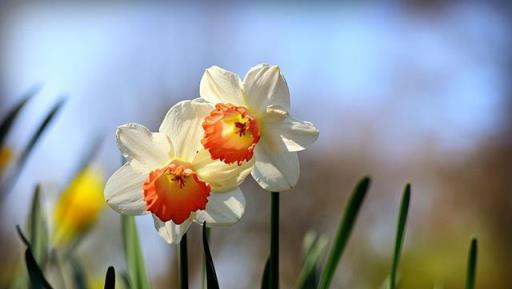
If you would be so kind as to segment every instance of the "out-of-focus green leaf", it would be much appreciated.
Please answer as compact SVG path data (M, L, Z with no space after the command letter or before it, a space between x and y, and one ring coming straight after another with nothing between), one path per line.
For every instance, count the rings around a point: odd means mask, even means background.
M41 188L38 183L34 191L32 202L31 209L28 221L27 228L29 238L31 245L31 249L34 256L37 262L44 268L48 255L48 230L46 217L46 213L44 209L41 204Z
M5 139L13 125L15 120L23 108L32 96L38 93L40 88L36 87L37 88L32 89L24 96L22 98L8 113L5 117L0 124L0 148L4 143Z
M214 265L213 261L209 247L207 237L206 222L204 222L203 225L203 232L202 237L203 243L203 247L205 258L206 275L207 283L207 289L219 289L219 285Z
M34 257L31 252L31 250L27 248L25 251L25 260L30 281L30 288L33 289L52 289L51 285L48 282L45 278L40 267L38 265Z
M74 285L74 289L88 289L85 272L82 266L79 261L74 257L76 256L68 256L68 259L70 264L73 280Z
M261 289L269 289L270 287L270 275L269 277L270 271L269 273L270 267L270 257L268 257L265 264L262 280L261 287Z
M105 282L104 289L115 289L115 270L113 266L110 266L107 271L105 279Z
M16 226L17 232L19 236L22 241L26 246L25 255L25 260L27 271L29 276L30 284L30 289L52 289L51 285L48 282L45 277L32 252L32 248L30 243L21 230L19 226Z
M315 232L310 231L305 235L303 243L303 264L297 280L297 284L296 288L301 289L313 289L317 288L320 276L320 266L319 264L322 257L326 248L328 242L326 237L318 237Z
M318 289L325 289L329 288L338 264L341 258L356 220L360 209L370 185L370 178L365 176L357 185L345 209L344 214L337 231L336 238L334 239L334 243L331 249L325 266L322 273Z
M402 246L405 232L405 228L409 207L410 200L411 188L410 184L407 184L404 190L400 208L395 245L393 258L391 270L389 281L389 289L396 289L396 281L397 271L400 259L401 251Z
M29 141L25 149L21 153L19 158L16 163L15 167L9 173L8 177L4 179L6 181L0 185L0 193L2 194L0 197L4 196L12 187L16 183L17 179L27 160L33 150L41 137L48 127L56 115L63 106L65 102L65 99L61 99L56 103L46 116L34 134Z
M473 238L471 242L468 259L467 272L466 285L465 289L474 289L475 285L476 276L477 256L478 252L477 239Z
M121 219L122 223L123 244L126 258L131 288L134 289L149 289L151 288L146 274L144 262L140 246L135 220L133 216L122 215Z

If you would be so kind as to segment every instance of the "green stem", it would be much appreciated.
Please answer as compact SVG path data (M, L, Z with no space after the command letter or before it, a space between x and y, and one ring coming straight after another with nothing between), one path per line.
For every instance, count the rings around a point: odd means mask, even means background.
M179 278L180 288L183 289L188 289L188 263L187 242L187 234L184 234L178 246L178 258Z
M203 257L202 272L202 287L203 289L207 289L207 278L205 257ZM206 227L205 230L207 242L210 243L210 237L211 233L210 228Z
M270 289L279 289L279 192L271 192L271 229L270 252Z

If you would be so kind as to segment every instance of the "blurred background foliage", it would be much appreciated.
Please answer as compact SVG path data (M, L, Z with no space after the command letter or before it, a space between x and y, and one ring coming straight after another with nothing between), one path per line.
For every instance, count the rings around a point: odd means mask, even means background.
M16 270L12 265L22 257L23 247L15 233L15 224L26 224L34 186L41 182L41 203L52 217L52 236L71 246L74 236L89 232L73 250L94 283L101 284L108 264L125 271L119 217L98 202L101 184L121 163L114 142L114 127L125 122L139 122L155 130L168 108L178 100L197 97L200 76L205 68L215 64L242 74L255 63L266 62L279 64L290 86L294 114L317 125L321 132L319 142L301 155L301 179L296 189L281 195L281 267L283 288L293 288L300 270L302 238L310 228L333 237L342 208L355 181L362 175L372 174L373 183L332 288L379 288L388 274L395 234L396 218L403 184L408 181L414 185L400 272L401 288L463 288L468 239L476 235L480 241L477 288L510 288L512 284L508 264L512 257L512 124L510 6L506 1L437 1L284 2L279 4L271 2L154 2L76 3L40 1L0 1L0 115L5 116L36 83L42 86L21 111L0 151L0 172L10 176L4 168L20 157L45 118L65 94L67 100L39 140L1 206L1 280L11 279ZM253 288L259 285L268 250L269 196L249 180L242 186L249 202L245 218L234 227L212 231L211 247L222 288ZM148 216L137 218L145 261L154 288L168 288L177 283L175 249L159 239ZM201 285L200 230L194 227L189 238L192 286ZM62 209L68 205L82 204L89 199L88 215ZM95 169L83 171L83 162L97 146L91 160ZM58 225L61 214L71 214ZM99 135L106 139L97 147Z

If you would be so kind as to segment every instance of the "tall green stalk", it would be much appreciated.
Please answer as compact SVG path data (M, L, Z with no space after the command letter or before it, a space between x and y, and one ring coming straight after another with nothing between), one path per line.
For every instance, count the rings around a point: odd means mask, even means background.
M187 241L187 234L184 234L178 246L178 257L179 277L180 289L188 289L188 262Z
M270 249L270 289L279 289L279 192L271 192L271 216Z

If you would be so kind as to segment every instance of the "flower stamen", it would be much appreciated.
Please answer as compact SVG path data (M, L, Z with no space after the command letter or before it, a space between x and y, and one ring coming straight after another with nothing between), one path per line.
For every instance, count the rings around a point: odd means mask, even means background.
M204 119L203 126L205 133L201 142L206 149L210 152L212 159L218 159L229 164L237 162L240 165L243 161L247 161L251 159L253 155L253 151L260 138L260 132L257 120L253 117L245 107L228 104L220 103L216 105L214 110Z
M157 169L149 173L148 179L144 182L144 197L146 204L146 210L157 216L161 221L166 222L171 220L176 224L180 224L187 220L193 212L205 209L211 189L209 184L202 181L193 170L189 168L189 164L177 163L173 163L162 169Z

